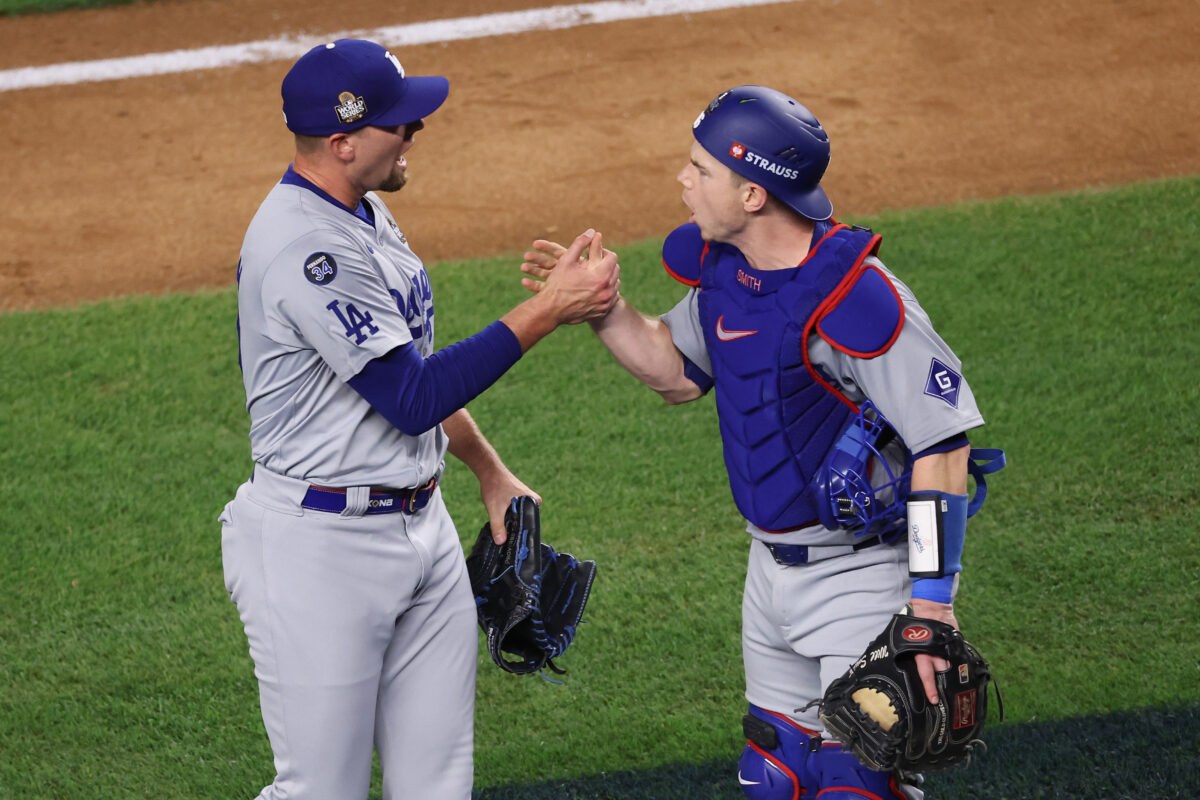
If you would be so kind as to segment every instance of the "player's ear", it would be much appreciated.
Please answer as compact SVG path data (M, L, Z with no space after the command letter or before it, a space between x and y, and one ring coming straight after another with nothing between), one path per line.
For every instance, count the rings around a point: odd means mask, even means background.
M746 212L751 213L761 210L767 203L769 196L766 190L761 185L748 181L742 187L743 208Z
M347 163L354 160L355 150L355 143L352 137L345 133L337 133L328 137L326 141L326 146L331 154L339 160Z

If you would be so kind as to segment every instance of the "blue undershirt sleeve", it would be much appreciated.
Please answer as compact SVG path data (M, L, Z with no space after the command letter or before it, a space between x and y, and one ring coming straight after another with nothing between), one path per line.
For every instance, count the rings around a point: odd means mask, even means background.
M712 389L714 382L712 378L690 359L681 352L684 363L684 373L686 377L698 386L703 394L707 394Z
M914 454L914 460L930 455L948 452L961 448L970 444L967 434L964 432L943 440L919 452Z
M504 323L496 321L474 335L423 358L411 341L369 362L348 383L396 428L409 435L416 436L434 427L488 388L522 356L521 346L515 335Z

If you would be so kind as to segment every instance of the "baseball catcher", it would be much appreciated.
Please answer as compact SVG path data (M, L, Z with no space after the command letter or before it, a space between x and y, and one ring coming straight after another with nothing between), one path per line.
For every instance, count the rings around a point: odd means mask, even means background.
M915 772L943 769L964 761L981 741L980 735L986 720L990 669L978 651L952 626L935 620L897 614L848 671L830 685L819 704L819 715L829 734L838 739L862 764L873 770ZM937 673L938 705L929 704L914 661L919 652L942 657L950 662L949 670ZM1002 719L1002 701L997 687L998 708Z
M591 329L624 369L674 406L713 394L731 495L751 537L742 601L742 657L748 713L742 720L746 743L738 762L738 784L750 800L921 798L906 769L945 767L971 750L983 722L987 668L957 632L916 619L953 620L968 519L985 499L983 478L1004 465L1002 451L975 448L968 434L985 423L961 363L910 289L879 257L882 235L834 220L832 201L821 185L831 154L830 134L800 101L770 87L743 84L719 93L695 118L686 158L676 177L690 218L665 237L661 260L670 277L687 287L673 307L660 315L646 314L623 296ZM552 277L567 248L539 238L521 266L531 292ZM830 679L850 667L873 631L890 628L828 696ZM875 692L885 702L878 723L857 702ZM943 655L954 661L955 671L936 677ZM893 615L910 602L913 615L893 624ZM975 497L968 496L969 476L976 477Z
M502 546L492 540L490 525L485 523L467 559L468 574L476 602L479 623L486 636L489 653L497 665L509 672L525 674L547 667L559 674L564 672L552 660L562 655L576 635L595 575L595 561L578 561L568 553L559 553L541 540L539 506L533 497L525 495L513 499L505 516L507 539ZM506 659L501 652L516 656L517 660Z

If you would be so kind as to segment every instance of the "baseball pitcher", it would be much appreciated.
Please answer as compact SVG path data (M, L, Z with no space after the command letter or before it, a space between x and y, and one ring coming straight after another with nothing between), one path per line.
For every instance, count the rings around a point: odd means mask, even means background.
M431 278L378 192L395 192L404 185L414 136L449 95L445 77L408 75L396 56L374 42L344 38L312 49L294 64L282 81L283 116L296 141L295 159L263 202L245 234L238 270L238 329L253 461L253 472L221 514L224 579L245 627L277 776L258 796L264 800L364 800L369 790L373 751L379 754L385 799L468 800L473 780L473 726L477 641L475 604L459 539L439 486L448 451L475 472L496 542L504 541L504 515L514 497L538 497L508 470L463 408L554 328L605 313L617 298L618 264L592 231L578 237L547 288L474 335L440 351L434 347L435 305Z

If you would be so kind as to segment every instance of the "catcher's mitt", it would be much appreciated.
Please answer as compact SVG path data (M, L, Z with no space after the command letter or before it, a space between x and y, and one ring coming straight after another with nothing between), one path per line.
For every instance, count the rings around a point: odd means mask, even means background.
M525 674L547 667L560 674L564 672L552 660L562 654L574 639L595 575L595 561L578 561L568 553L559 553L541 540L539 509L536 501L530 495L513 498L505 517L507 539L503 545L496 545L492 538L489 524L485 523L467 559L468 574L476 602L479 623L486 636L489 653L497 665L511 673ZM501 651L517 656L515 661L503 657Z
M831 684L820 702L819 715L829 734L836 738L866 766L873 770L918 772L948 768L967 758L980 739L987 715L987 689L991 675L987 664L977 650L950 624L898 613L849 670ZM919 652L944 657L951 663L949 671L936 673L940 702L935 706L929 705L914 659ZM1001 699L997 688L998 708L1003 719Z

